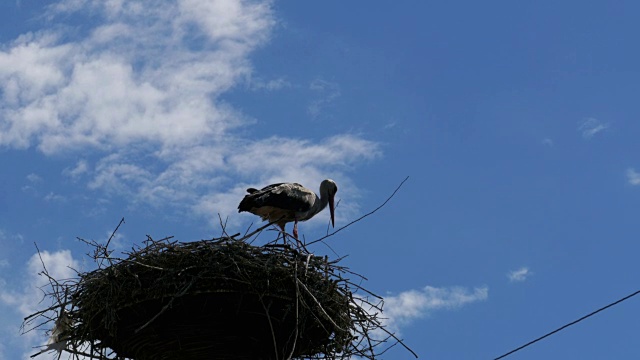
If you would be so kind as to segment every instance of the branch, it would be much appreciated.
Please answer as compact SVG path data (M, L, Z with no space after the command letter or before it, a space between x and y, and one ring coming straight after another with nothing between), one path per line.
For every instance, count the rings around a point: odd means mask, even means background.
M103 250L104 256L106 258L110 265L112 265L112 260L109 258L110 254L108 251L108 247L111 241L115 236L116 233L121 225L125 222L125 218L123 216L119 223L114 230L107 241L107 242L101 250ZM102 267L102 262L100 262L99 267Z

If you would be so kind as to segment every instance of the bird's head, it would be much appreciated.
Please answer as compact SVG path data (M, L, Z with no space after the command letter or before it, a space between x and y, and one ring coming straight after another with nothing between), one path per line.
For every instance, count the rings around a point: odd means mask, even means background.
M335 227L335 215L334 217L335 207L334 199L338 189L336 184L332 179L327 179L321 182L320 191L321 197L327 197L328 201L332 226Z

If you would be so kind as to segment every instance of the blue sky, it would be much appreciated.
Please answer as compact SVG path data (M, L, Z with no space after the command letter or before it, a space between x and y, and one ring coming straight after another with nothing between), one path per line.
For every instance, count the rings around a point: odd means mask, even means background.
M34 257L36 241L51 271L60 277L71 274L67 266L89 270L85 247L74 238L105 240L123 216L126 221L113 245L124 250L150 236L158 238L171 235L186 242L220 235L219 212L233 232L242 231L256 218L234 211L245 188L281 181L297 181L315 190L324 177L338 182L337 227L377 207L407 175L411 178L385 208L327 240L346 266L370 279L364 286L386 297L388 322L423 359L491 359L637 289L638 215L640 208L639 108L637 98L640 91L639 4L630 1L496 2L402 3L364 2L222 1L21 0L0 2L0 292L0 360L28 358L30 347L46 341L43 334L18 335L21 318L38 308L41 263ZM517 359L566 358L637 358L638 300L634 298L506 358ZM308 240L324 235L329 213L322 213L299 228ZM411 355L396 346L384 358L405 359ZM274 233L264 233L260 241L269 241ZM322 244L314 251L332 254Z

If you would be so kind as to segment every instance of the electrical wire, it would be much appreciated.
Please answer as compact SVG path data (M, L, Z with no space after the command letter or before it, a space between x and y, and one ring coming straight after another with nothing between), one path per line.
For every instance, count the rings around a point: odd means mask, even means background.
M562 326L540 337L525 344L502 355L492 360L497 360L502 359L516 352L537 342L558 332L566 328L590 317L598 313L622 302L638 294L640 294L640 290L626 296L616 301L598 309L576 320Z

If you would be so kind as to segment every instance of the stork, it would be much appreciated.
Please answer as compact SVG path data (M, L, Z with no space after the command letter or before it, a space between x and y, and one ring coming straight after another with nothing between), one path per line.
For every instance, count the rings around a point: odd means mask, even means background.
M327 179L320 183L320 197L312 191L297 183L280 183L269 185L259 190L254 188L247 189L247 193L238 206L238 212L246 211L259 216L264 220L277 223L284 234L286 222L294 222L293 236L298 240L297 221L305 221L310 219L329 205L332 226L334 226L334 198L337 191L337 185L333 180Z

